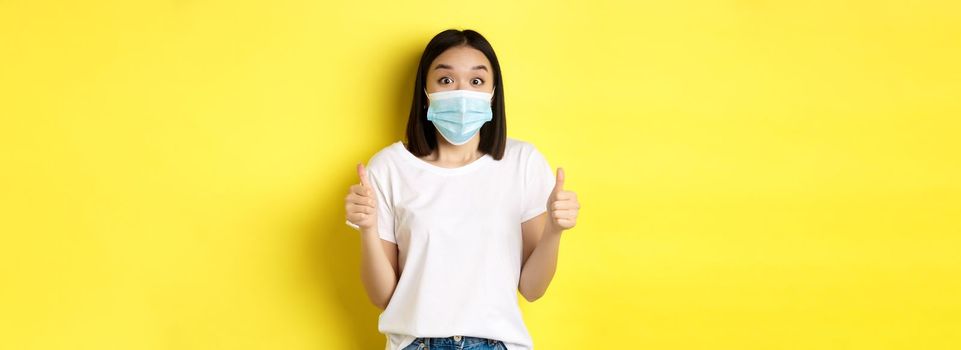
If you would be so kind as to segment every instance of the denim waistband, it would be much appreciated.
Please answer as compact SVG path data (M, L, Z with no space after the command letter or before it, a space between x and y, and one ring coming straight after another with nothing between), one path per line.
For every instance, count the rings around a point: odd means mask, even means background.
M427 337L417 338L414 342L419 342L429 346L449 346L461 344L464 345L468 345L480 343L486 343L491 346L495 345L500 341L492 339L467 336L452 336L450 337Z

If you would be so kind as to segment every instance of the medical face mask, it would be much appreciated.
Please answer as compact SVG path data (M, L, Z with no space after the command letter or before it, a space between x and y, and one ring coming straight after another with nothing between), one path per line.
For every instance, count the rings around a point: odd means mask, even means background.
M494 94L485 92L466 90L453 90L426 94L430 101L427 113L427 120L431 121L443 137L453 145L462 145L472 138L486 122L492 120L492 114L491 101Z

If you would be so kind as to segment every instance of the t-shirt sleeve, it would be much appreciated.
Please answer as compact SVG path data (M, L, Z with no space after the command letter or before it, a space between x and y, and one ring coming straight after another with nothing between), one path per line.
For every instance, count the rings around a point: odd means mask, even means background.
M531 150L527 161L525 164L525 172L523 199L523 206L522 223L547 211L547 201L553 189L555 181L555 177L552 168L543 155L535 147L531 146Z
M393 210L390 199L390 189L387 168L374 163L380 159L372 159L368 163L367 171L368 181L374 188L374 193L376 198L378 229L379 238L396 244L394 228ZM361 228L347 220L346 224L358 230Z

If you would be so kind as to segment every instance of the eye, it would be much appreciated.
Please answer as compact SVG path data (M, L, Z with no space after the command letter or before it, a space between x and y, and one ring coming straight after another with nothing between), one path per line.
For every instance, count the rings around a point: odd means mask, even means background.
M474 85L481 85L485 82L481 79L479 78L475 78L471 80L471 84Z
M451 78L447 77L443 77L438 80L438 82L443 85L449 84L454 82L453 81Z

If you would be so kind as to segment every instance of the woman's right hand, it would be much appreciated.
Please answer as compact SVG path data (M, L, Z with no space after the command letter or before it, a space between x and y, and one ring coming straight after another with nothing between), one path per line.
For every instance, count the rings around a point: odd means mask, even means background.
M357 166L357 171L360 178L360 183L352 185L348 194L345 199L346 217L348 221L360 227L363 232L377 228L377 218L376 199L374 195L374 188L370 185L364 164L360 163Z

